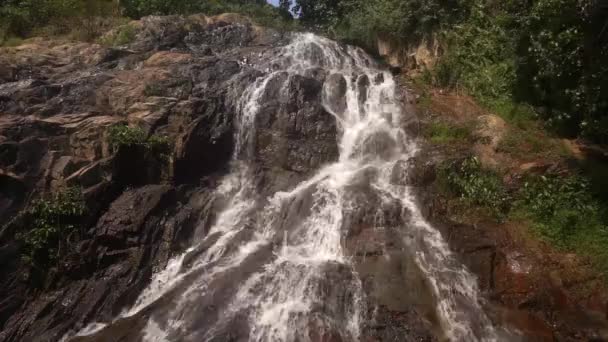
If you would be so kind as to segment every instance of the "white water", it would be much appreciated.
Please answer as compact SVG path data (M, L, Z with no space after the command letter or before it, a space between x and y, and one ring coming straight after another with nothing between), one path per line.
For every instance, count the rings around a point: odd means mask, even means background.
M317 331L337 333L345 341L358 341L367 312L362 285L344 248L346 216L357 206L348 199L348 187L364 173L369 175L369 186L385 203L399 201L408 218L403 227L403 239L416 263L427 278L436 299L436 310L445 339L456 341L489 341L497 339L492 325L481 309L476 280L454 257L439 232L424 220L409 187L391 184L391 174L398 163L407 162L417 151L416 143L402 130L403 113L396 96L396 84L391 74L375 67L375 63L359 49L341 46L329 40L310 34L296 35L273 61L276 70L257 80L240 96L237 141L232 173L226 176L216 195L227 203L207 236L184 254L174 258L165 270L158 273L133 307L123 313L122 318L134 315L171 291L181 291L167 311L151 317L144 334L144 341L210 341L231 328L234 320L246 318L248 341L309 341ZM346 109L338 110L329 102L334 89L326 85L324 89L324 107L335 116L339 126L339 160L320 169L314 176L287 192L279 192L266 199L257 196L250 164L253 159L256 116L269 81L286 71L290 75L304 75L313 67L321 67L330 74L341 74L346 82ZM293 223L284 219L286 211L304 201L310 202L310 209ZM192 263L184 264L185 256L202 245L207 246ZM210 302L219 301L214 317L200 308ZM356 84L361 77L367 77L370 86L362 90ZM237 281L235 291L224 290L227 279ZM327 290L328 277L337 273L341 275ZM257 258L263 263L248 270L248 263ZM337 292L342 300L335 300Z

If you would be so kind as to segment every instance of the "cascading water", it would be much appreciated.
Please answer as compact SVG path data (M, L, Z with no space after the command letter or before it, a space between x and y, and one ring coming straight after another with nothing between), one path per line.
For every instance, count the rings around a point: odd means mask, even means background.
M458 263L440 234L423 219L410 188L390 182L394 169L410 160L418 150L403 129L402 109L396 98L396 85L391 73L381 70L362 50L344 46L312 34L297 34L268 65L264 75L250 85L245 93L239 95L236 146L230 174L226 176L216 194L224 204L213 226L207 234L184 254L174 258L165 270L157 274L133 307L123 313L120 317L132 317L166 296L162 304L152 311L142 336L145 341L321 341L359 341L368 314L362 282L344 245L350 222L349 217L359 204L350 197L358 189L366 189L382 200L380 205L398 202L404 218L400 228L407 251L425 276L435 300L439 325L445 338L455 341L497 340L494 328L480 307L476 279ZM339 83L324 82L323 105L337 119L339 130L339 159L286 192L278 192L264 199L257 193L252 168L256 130L255 119L269 83L280 79L284 82L297 75L305 75L319 67ZM376 223L380 226L387 220L383 208L377 208ZM340 105L331 99L340 98Z

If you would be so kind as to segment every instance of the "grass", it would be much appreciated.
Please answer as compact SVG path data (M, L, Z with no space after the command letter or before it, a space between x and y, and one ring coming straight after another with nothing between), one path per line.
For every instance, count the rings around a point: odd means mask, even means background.
M25 40L21 38L12 36L5 38L4 40L0 42L0 47L13 47L18 46L23 44Z
M445 144L464 143L472 141L472 129L470 125L464 125L452 124L444 122L432 122L424 129L424 134L433 144Z
M505 153L521 161L548 160L558 160L565 157L569 157L570 153L560 140L552 138L545 132L539 129L533 128L525 130L512 126L498 144L497 148L497 152Z
M589 179L579 176L562 177L554 176L542 176L529 179L523 188L519 191L512 215L513 217L526 218L532 222L533 231L560 249L573 252L588 257L599 271L608 276L608 226L606 222L608 215L608 206L594 195Z

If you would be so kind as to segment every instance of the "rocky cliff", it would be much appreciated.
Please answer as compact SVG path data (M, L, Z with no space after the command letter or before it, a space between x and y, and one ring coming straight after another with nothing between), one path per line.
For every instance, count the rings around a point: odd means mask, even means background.
M51 41L36 39L16 48L4 48L0 52L0 221L4 224L0 233L0 324L2 341L49 341L59 339L68 329L81 327L92 320L110 320L127 305L132 303L155 271L165 266L169 257L186 246L198 223L212 220L214 202L210 194L233 153L234 119L238 97L260 73L251 66L263 60L285 41L281 33L255 26L245 19L232 14L218 17L150 17L131 24L136 30L136 39L123 47L109 48L94 44ZM318 95L321 87L314 79L292 79L288 92L293 95L291 103L279 103L270 98L261 120L259 151L260 180L274 178L259 188L285 185L289 180L300 178L321 163L336 156L335 122L317 106L300 110L301 104ZM33 284L30 266L22 262L20 241L14 237L29 228L20 222L20 213L35 199L75 186L81 188L88 208L79 238L71 243L65 256L44 273L41 283ZM147 136L166 136L172 148L169 156L161 161L146 157L139 148L111 149L108 130L117 123L143 128ZM319 122L321 129L311 128Z

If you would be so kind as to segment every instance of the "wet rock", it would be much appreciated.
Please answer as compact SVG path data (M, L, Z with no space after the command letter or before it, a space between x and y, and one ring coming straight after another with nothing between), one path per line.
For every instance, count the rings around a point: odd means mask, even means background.
M354 156L374 159L377 158L388 160L394 153L396 146L396 142L388 132L378 132L364 137L363 141L357 142L357 145L353 152Z
M356 86L357 88L358 100L361 107L367 100L368 96L368 89L370 85L370 81L368 76L366 75L361 75L356 81Z
M136 191L126 192L113 202L108 211L99 220L95 233L97 238L105 240L110 239L119 243L126 241L129 235L138 236L139 231L142 227L142 224L151 212L157 209L159 204L171 188L165 185L153 185L144 187ZM135 211L136 207L140 207L141 210ZM136 245L138 241L133 241Z
M177 147L174 171L175 178L178 183L186 183L199 180L201 174L207 174L218 170L229 161L232 154L233 146L233 124L231 115L224 112L217 113L216 110L221 110L221 108L213 107L209 106L209 102L203 101L191 101L194 116L197 111L202 111L201 115L197 118L185 128L185 132L180 135ZM215 108L210 111L209 108Z
M332 74L326 79L324 86L324 91L326 95L327 101L332 112L341 117L346 107L346 99L347 83L343 75L339 74Z
M293 174L292 180L296 177L304 177L322 165L336 159L338 155L337 138L337 128L335 118L324 110L321 104L322 85L317 80L300 76L293 76L286 78L280 75L276 79L272 80L267 94L263 95L269 100L264 103L256 117L256 133L255 150L261 166L271 172L285 175ZM285 91L279 91L283 86Z

